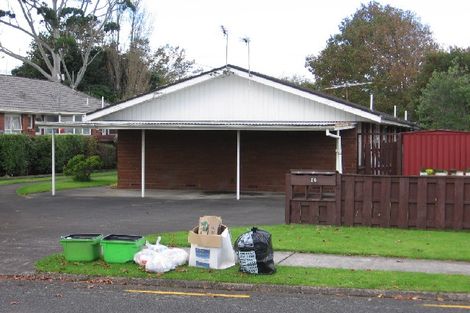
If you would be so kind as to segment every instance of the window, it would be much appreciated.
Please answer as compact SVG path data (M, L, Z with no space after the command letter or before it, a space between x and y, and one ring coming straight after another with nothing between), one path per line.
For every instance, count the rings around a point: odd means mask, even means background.
M35 125L38 122L42 122L44 119L42 115L35 115ZM43 134L43 128L38 128L40 127L36 126L35 129L37 135L39 135Z
M59 122L59 116L57 115L44 115L44 121L47 122ZM52 134L52 128L47 128L45 129L44 130L44 134Z
M60 118L60 122L73 122L74 120L74 116L72 115L61 115ZM74 134L74 129L72 128L64 128L60 130L59 133L64 134Z
M19 114L5 114L5 132L6 134L10 134L21 133L22 129L21 124L21 115Z
M75 134L77 134L90 135L91 131L90 129L86 128L76 128L75 130L74 128ZM74 115L75 120L73 121L78 122L82 122L82 115Z

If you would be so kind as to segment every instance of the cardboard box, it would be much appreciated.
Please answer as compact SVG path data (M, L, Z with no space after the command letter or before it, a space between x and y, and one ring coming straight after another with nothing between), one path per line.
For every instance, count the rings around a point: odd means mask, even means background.
M219 229L222 224L222 220L221 217L215 216L204 216L199 218L199 221L198 234L211 235L215 235L219 234Z
M210 235L198 234L198 227L193 228L188 235L188 241L191 245L189 260L189 266L217 269L225 269L235 265L235 254L231 243L231 239L229 231L225 225L221 225L221 234L217 235Z

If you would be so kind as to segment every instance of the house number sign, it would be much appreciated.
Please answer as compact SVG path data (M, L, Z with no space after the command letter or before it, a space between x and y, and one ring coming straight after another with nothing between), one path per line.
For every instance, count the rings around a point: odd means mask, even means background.
M311 183L316 183L317 182L317 178L315 177L311 177L310 180Z

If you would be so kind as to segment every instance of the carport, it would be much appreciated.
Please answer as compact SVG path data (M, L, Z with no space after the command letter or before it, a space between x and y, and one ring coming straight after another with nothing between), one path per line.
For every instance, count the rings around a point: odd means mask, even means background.
M55 123L42 123L47 127L113 129L118 129L118 188L140 188L142 198L147 188L178 189L201 189L221 191L234 191L238 200L242 191L282 191L284 187L284 175L292 168L311 168L350 173L357 172L357 133L364 123L408 127L408 123L399 120L337 98L314 92L262 74L251 72L235 66L229 65L181 81L154 91L90 113L83 118L83 122Z
M149 154L147 150L149 134L154 134L158 133L163 134L173 133L180 137L181 132L201 134L214 138L211 134L218 134L220 139L229 139L223 143L233 152L232 159L236 162L222 162L225 163L235 163L230 165L235 177L235 190L236 200L240 199L241 192L242 160L242 155L244 152L241 147L244 133L250 140L254 137L265 137L262 132L269 132L270 138L274 134L281 132L288 137L299 137L298 132L303 132L304 137L313 132L315 137L329 135L334 139L327 139L329 142L330 166L335 165L338 172L342 172L342 161L340 144L341 140L340 131L351 129L351 125L344 124L340 125L328 124L308 123L284 125L257 125L253 126L233 123L221 125L206 125L199 127L180 125L159 125L159 123L153 122L134 123L130 126L128 123L110 122L101 122L99 123L74 124L73 127L108 129L118 129L118 133L121 138L131 133L134 146L138 145L140 156L139 168L140 172L140 181L141 197L145 197L146 186L148 185L147 180L148 162ZM52 163L54 169L55 159L55 136L53 133L52 138ZM55 173L53 170L53 178L52 191L55 195ZM336 158L334 155L334 142L336 141ZM176 188L183 188L189 186L176 186ZM229 188L232 186L224 185L223 188ZM139 133L140 138L136 138L136 133ZM121 155L123 155L123 149L121 149ZM210 189L217 189L217 187L213 187ZM64 124L60 127L66 127ZM320 163L317 167L321 167ZM131 150L135 152L136 149ZM132 155L135 157L136 153Z

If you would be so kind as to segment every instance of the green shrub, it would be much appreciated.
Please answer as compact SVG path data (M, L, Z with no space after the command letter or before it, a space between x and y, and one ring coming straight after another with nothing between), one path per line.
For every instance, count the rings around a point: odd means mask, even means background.
M52 139L51 135L29 137L25 135L0 135L0 176L8 175L13 176L28 175L51 174L51 143ZM116 148L111 144L98 143L96 139L92 136L70 135L61 135L55 137L56 145L56 171L61 172L68 161L77 155L82 154L87 157L93 155L98 155L103 161L104 168L109 169L115 168L116 164Z
M77 155L82 154L88 156L87 151L88 142L92 137L83 136L79 135L61 135L55 137L56 149L56 170L60 171L67 163L70 159Z
M31 138L25 135L0 135L0 176L15 176L28 175L29 173Z
M46 135L42 136L36 136L32 138L31 147L30 172L32 175L47 174L51 173L51 165L52 167L51 158L51 140L52 142L51 136Z
M115 169L116 167L116 148L113 144L99 143L96 147L96 155L100 156L100 157L103 162L103 169Z
M99 156L92 156L87 158L82 154L75 156L69 160L63 171L66 176L73 176L74 181L90 181L90 176L92 172L102 167L102 162Z

